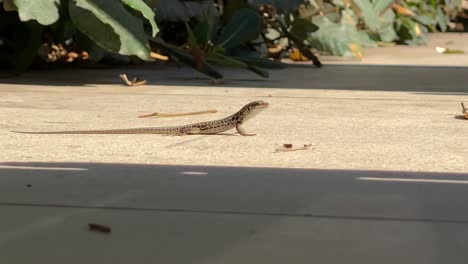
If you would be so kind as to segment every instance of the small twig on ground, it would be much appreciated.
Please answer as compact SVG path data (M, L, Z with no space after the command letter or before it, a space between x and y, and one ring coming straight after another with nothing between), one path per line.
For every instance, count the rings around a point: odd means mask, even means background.
M286 152L302 150L306 150L310 148L311 146L311 144L306 144L302 147L299 147L293 148L293 145L291 144L283 144L283 148L276 149L274 153L282 152Z
M145 80L141 80L136 77L133 78L132 81L128 80L126 74L121 74L120 77L123 82L128 86L138 86L146 84L148 82Z
M138 116L139 118L154 117L158 118L169 117L175 117L182 116L197 115L206 114L217 113L217 110L208 110L204 111L193 112L179 113L161 113L157 112L150 114L142 115Z

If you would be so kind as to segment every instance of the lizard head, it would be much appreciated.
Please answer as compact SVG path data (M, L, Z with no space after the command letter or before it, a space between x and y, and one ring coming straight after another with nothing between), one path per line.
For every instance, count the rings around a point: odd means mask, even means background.
M254 101L244 106L239 112L242 113L243 116L241 122L244 122L251 118L255 116L263 110L269 106L269 103L262 101Z

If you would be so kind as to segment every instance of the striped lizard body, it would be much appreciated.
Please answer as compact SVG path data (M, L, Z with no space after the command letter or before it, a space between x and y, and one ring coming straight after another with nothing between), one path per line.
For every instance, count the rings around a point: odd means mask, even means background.
M20 131L11 131L16 133L39 134L154 134L177 135L202 134L217 134L235 128L242 136L251 136L256 134L247 134L242 127L242 124L253 117L261 111L268 107L269 103L262 101L254 101L244 106L237 112L227 117L218 120L195 123L186 125L167 127L153 127L137 128L121 129L99 130L85 130L63 131L30 132Z

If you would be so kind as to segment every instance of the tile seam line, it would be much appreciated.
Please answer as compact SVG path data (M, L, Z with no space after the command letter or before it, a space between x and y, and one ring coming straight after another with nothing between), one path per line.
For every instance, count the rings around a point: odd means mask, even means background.
M157 213L170 213L193 214L218 215L254 216L277 217L305 218L312 219L346 220L376 221L381 222L392 222L415 223L428 223L451 224L468 225L468 220L439 219L429 218L411 218L397 217L359 216L322 214L304 213L286 213L264 212L220 210L198 209L168 208L129 207L119 206L96 206L74 205L46 204L20 203L0 202L0 207L19 207L42 208L80 209L97 210L120 211L152 212Z

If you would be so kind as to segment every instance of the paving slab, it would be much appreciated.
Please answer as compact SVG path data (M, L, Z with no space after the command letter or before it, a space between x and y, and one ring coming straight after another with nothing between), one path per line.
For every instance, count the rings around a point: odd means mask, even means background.
M202 79L188 69L125 70L132 76L136 75L149 80L151 85L140 87L126 87L121 85L117 76L122 70L88 71L70 71L51 73L37 72L24 76L24 84L20 84L23 77L12 79L12 84L0 84L0 121L2 149L0 160L15 161L109 162L187 165L244 166L310 168L359 169L467 172L468 148L462 143L466 141L467 121L461 119L461 101L468 101L466 78L467 68L425 68L385 67L368 72L359 66L330 66L323 69L299 68L272 72L272 79L264 82L241 71L227 71L228 80L226 86L208 86L208 79ZM40 131L126 128L177 125L216 119L230 115L252 100L264 100L270 103L270 107L245 125L248 132L257 133L255 137L236 136L233 132L228 135L171 137L156 135L39 135L15 134L10 131ZM138 119L138 115L155 112L169 113L198 111L217 108L217 114L161 119ZM273 152L285 142L298 146L312 144L311 150L283 153ZM192 81L181 81L181 76L194 79L191 86L176 86L175 82L186 84ZM52 85L30 84L35 77L39 83L49 81ZM112 81L108 84L95 84L103 77ZM385 77L388 72L393 78Z

